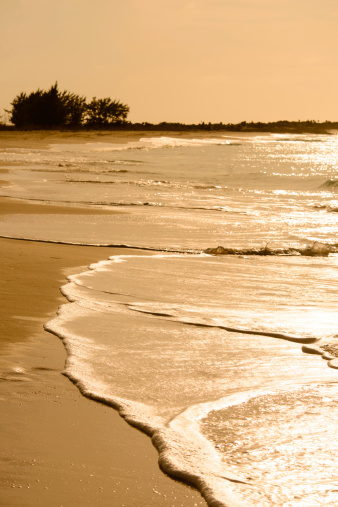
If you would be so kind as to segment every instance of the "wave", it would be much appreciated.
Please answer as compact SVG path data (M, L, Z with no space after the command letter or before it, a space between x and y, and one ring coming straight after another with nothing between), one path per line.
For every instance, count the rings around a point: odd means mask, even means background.
M327 142L327 140L319 139L301 138L288 138L284 139L278 139L278 142L286 142L311 143L320 143Z
M142 138L139 140L147 145L145 146L150 146L154 148L161 148L184 147L191 147L211 145L222 146L227 146L233 144L229 140L222 138L195 138L191 139L185 138L165 137L164 136L160 137L146 138Z
M204 190L216 190L224 188L228 188L220 185L198 184L191 184L192 188Z
M312 134L314 135L304 134L271 134L269 137L273 139L273 141L278 142L282 142L305 143L324 143L330 141L329 135Z
M123 165L121 166L128 165L126 166L133 165L143 165L144 162L137 160L98 160L100 161L94 160L90 160L92 161L84 161L81 163L86 164L91 166L106 165ZM61 163L61 162L56 165L61 168L63 167L68 168L72 168L76 164L72 163ZM116 169L112 169L113 172L118 172L121 170Z
M63 200L62 202L45 199L12 197L12 195L7 195L3 192L2 196L8 199L26 202L31 202L43 205L63 206L70 206L74 208L91 207L95 210L106 211L104 210L110 207L116 208L135 207L146 207L167 208L179 210L185 210L212 211L240 215L248 215L249 211L244 211L223 206L187 206L187 203L180 205L160 202L144 201L114 201L110 202L90 201L78 201L75 206L73 201ZM97 183L99 184L103 182L92 180L67 180L67 183ZM130 182L108 182L107 184L126 185Z
M332 368L338 369L338 335L323 338L312 336L293 336L285 333L270 331L266 331L261 328L255 326L251 329L235 326L225 325L219 322L205 321L199 317L182 316L170 307L163 305L160 311L155 308L151 308L151 304L141 304L127 305L131 310L152 315L156 317L164 317L188 325L209 328L216 328L224 330L231 333L235 333L247 335L263 336L280 339L291 342L302 344L302 351L306 353L319 355L328 362L328 366Z
M240 144L239 142L233 143L223 137L217 138L181 138L160 136L162 137L144 137L137 141L124 144L106 143L87 143L81 146L82 151L88 151L98 153L120 152L134 150L143 150L182 147L192 147L212 145L217 146L227 146L233 144ZM73 151L74 149L71 144L65 145L60 144L56 145L51 145L51 151L57 152L61 150L66 152Z
M205 248L205 249L189 247L190 248L165 247L158 245L152 247L148 247L143 245L123 243L101 243L64 241L48 239L40 239L36 237L17 236L8 234L0 234L0 238L26 241L81 246L86 246L122 248L137 250L151 251L186 254L204 254L212 256L297 256L320 257L327 257L331 254L338 254L338 243L326 244L315 241L311 245L301 246L271 247L267 245L255 248L242 248L218 246ZM162 207L158 203L145 202L143 203L113 203L108 206L120 207L147 206ZM210 211L208 208L188 208L190 209L205 210ZM233 213L241 213L235 211L227 210L220 210ZM53 204L53 201L44 201L44 203ZM41 203L41 201L32 199L31 201ZM217 208L212 211L219 211ZM101 210L104 208L95 208ZM27 199L19 199L25 201ZM179 210L179 207L174 208Z
M64 375L70 379L84 396L117 410L119 414L130 425L137 428L150 437L159 454L159 465L167 474L177 479L195 486L206 500L209 505L224 507L231 505L240 507L242 503L239 499L231 490L231 483L249 483L240 473L234 474L221 463L220 457L212 445L200 432L193 421L189 421L189 416L191 412L187 411L184 415L167 423L162 417L158 416L152 407L142 403L117 396L107 394L102 384L96 382L81 369L81 361L73 351L72 344L76 342L77 337L63 331L62 318L64 314L66 305L59 310L58 316L44 325L45 330L55 335L64 342L67 352L67 356ZM211 461L213 472L209 473Z
M328 179L326 182L319 186L321 187L318 188L325 189L334 189L338 188L338 180L332 179Z
M90 143L79 144L75 143L63 144L62 143L50 145L50 152L57 153L61 152L66 153L77 151L81 153L86 153L90 152L95 153L103 153L118 152L134 150L146 150L147 146L143 143L137 142L131 142L124 144L94 142Z
M77 183L98 184L105 185L109 184L126 185L130 185L142 187L153 186L165 186L171 188L184 188L184 186L164 180L144 180L132 181L134 180L122 181L118 180L114 181L100 180L95 179L95 180L88 179L86 180L82 179L78 179L66 178L67 183ZM120 172L129 172L127 171L117 171Z
M207 184L201 184L189 182L184 183L171 180L162 180L146 179L121 181L121 180L112 181L92 179L76 179L70 177L66 179L67 183L87 183L100 184L104 185L107 184L132 185L142 187L160 186L172 189L186 189L209 190L227 190L232 191L233 189L226 186ZM103 170L99 171L95 170L91 170L79 169L80 170L68 171L57 171L60 172L64 172L68 174L71 172L78 173L91 173L95 175L99 174L120 173L131 173L136 174L138 171L118 170Z
M330 213L337 213L338 211L338 204L315 204L313 207L314 209L323 210Z
M338 369L338 346L337 341L338 335L331 337L331 340L325 339L321 339L315 344L304 344L302 347L302 351L306 353L319 355L328 362L328 366L335 369Z
M71 169L57 169L57 173L73 174L82 174L80 173L89 174L93 174L97 175L106 174L130 173L131 172L135 173L134 171L130 171L126 169L104 169L100 170L94 169L94 170L83 168L73 168ZM34 169L30 169L30 172L47 172L46 169L40 169L32 168Z
M313 257L318 256L326 257L331 253L337 253L337 245L329 245L318 242L315 242L310 245L303 247L272 248L267 245L263 247L259 248L242 249L236 248L230 248L221 246L208 248L204 250L204 253L211 255L258 255L263 256L286 255L290 256L295 255L300 255Z
M62 317L65 312L61 310L59 316L45 325L45 329L62 339L65 343L67 350L66 368L64 373L78 388L83 395L93 400L113 408L132 426L137 428L150 437L159 454L158 461L162 470L172 477L192 485L197 488L210 506L226 507L230 505L240 507L248 504L242 499L241 488L245 488L245 494L255 494L256 488L264 493L264 486L252 475L251 470L242 469L224 461L221 454L212 439L208 439L203 427L209 415L217 414L224 410L236 407L245 410L248 403L254 403L264 397L283 396L284 392L297 398L302 386L293 387L291 395L289 389L259 389L237 393L209 402L200 403L189 406L168 421L157 415L153 408L140 402L134 401L115 395L107 394L103 384L95 382L90 375L85 375L76 355L76 336L71 336L63 331L62 324ZM74 341L74 350L72 345ZM237 484L239 489L235 488Z
M115 160L103 161L92 161L88 162L84 161L81 161L81 167L76 163L66 163L48 164L48 172L51 167L55 166L58 173L91 173L95 174L118 173L130 173L128 172L137 173L142 171L133 170L122 168L108 167L111 166L116 166L131 167L140 166L144 164L142 162L130 161ZM47 172L47 168L39 169L34 167L30 167L30 172Z
M318 342L319 338L312 336L292 336L284 333L269 331L265 331L260 328L251 329L239 327L233 327L219 323L207 322L202 321L199 317L186 317L177 315L169 310L167 312L159 311L149 308L149 305L143 306L141 303L136 305L127 305L131 310L155 316L168 317L178 322L188 325L209 328L216 328L224 330L231 333L250 335L257 335L280 339L296 343L311 344Z
M78 317L86 316L88 309L100 312L99 318L102 323L102 312L111 311L114 315L107 328L112 335L121 333L121 321L117 322L115 334L110 324L118 319L117 311L122 313L128 324L134 320L130 317L129 310L144 313L150 313L158 317L173 317L179 322L188 326L217 327L230 332L268 336L312 346L333 347L327 339L321 343L317 338L308 336L293 336L281 333L265 332L261 329L244 329L239 326L235 327L215 325L211 326L202 321L200 312L196 312L196 321L170 311L170 307L160 303L165 312L152 311L149 301L142 303L131 303L137 296L133 293L121 291L119 284L108 287L115 291L114 298L104 299L107 292L93 282L93 272L106 271L108 261L102 261L91 266L88 275L74 275L69 278L70 283L65 286L62 291L69 301L76 304L67 304L62 307L57 318L47 324L45 328L63 340L67 350L66 375L80 390L85 396L117 409L122 417L130 424L138 428L150 436L159 453L159 462L162 469L173 477L190 483L200 490L209 505L216 505L220 507L242 505L240 491L242 487L249 496L252 490L263 490L267 486L255 478L251 472L224 460L213 439L202 433L202 426L208 414L235 406L243 406L251 400L260 408L260 404L254 402L258 397L267 395L278 396L277 389L253 389L222 397L218 396L212 398L202 397L200 403L195 401L189 405L171 407L165 415L152 406L137 400L137 395L130 399L99 376L95 379L95 374L101 372L104 349L104 340L98 344L97 355L100 366L98 372L95 371L95 358L91 362L91 348L95 344L85 335L81 338L81 330L75 331L77 326L68 328L66 320L75 322ZM140 320L136 320L136 349L126 346L128 364L135 350L137 357L142 357ZM231 421L237 432L255 427L255 419L260 415L251 411L251 419L245 421L245 428L241 428L235 418ZM151 341L150 326L149 322L156 322L154 332L157 338L159 334L158 319L151 321L147 320L146 344L145 353L151 355L149 345ZM116 370L119 371L119 349L109 342L109 348L114 349L112 360ZM136 389L142 390L142 379L134 377ZM124 255L114 258L116 263L123 268ZM187 358L183 357L182 369L187 370ZM178 354L173 367L179 371L178 363L180 359ZM163 357L168 361L166 354L173 345L169 343L167 352L163 350ZM197 330L193 329L190 334L196 340ZM156 370L161 369L161 363L156 362ZM311 379L307 378L299 382L310 383ZM162 348L159 341L155 341L157 348ZM211 372L211 384L216 381ZM187 337L180 329L179 335ZM102 273L106 281L108 273ZM125 386L125 375L121 381ZM180 304L174 303L176 310ZM109 378L115 376L109 372ZM193 341L193 348L198 344ZM123 295L123 302L119 302Z
M184 184L176 181L164 180L156 180L148 179L132 180L124 181L118 180L114 181L100 180L94 179L96 180L86 179L88 180L74 179L70 177L65 180L69 183L86 183L101 184L103 185L108 184L131 185L142 187L153 186L161 186L169 188L180 189L188 189L192 188L200 190L213 190L228 189L228 187L218 185L204 184L206 185L196 184L188 182ZM113 170L95 171L80 170L75 172L92 173L96 175L100 173L104 174L107 173L128 173L131 171L125 170ZM62 171L67 173L69 171ZM132 174L135 174L134 170Z
M200 427L203 435L212 441L226 463L252 479L249 487L234 483L234 490L243 495L250 505L302 505L336 505L336 451L335 438L337 410L336 406L337 390L336 381L331 384L305 385L285 390L265 391L249 394L244 401L234 399L232 404L224 402L224 406L217 410L212 410L201 420ZM250 420L250 424L242 423Z
M167 148L188 147L194 147L211 145L216 146L226 146L234 144L242 144L238 142L234 143L228 140L223 137L219 138L181 138L160 136L162 137L146 137L142 138L137 142L130 142L127 144L122 145L110 144L100 143L90 144L92 143L87 143L86 147L92 151L99 152L116 152L135 150L143 150Z

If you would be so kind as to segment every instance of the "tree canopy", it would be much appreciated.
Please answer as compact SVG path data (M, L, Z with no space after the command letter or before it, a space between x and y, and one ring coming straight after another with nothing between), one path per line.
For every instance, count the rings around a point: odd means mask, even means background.
M91 102L87 105L86 116L86 121L88 125L93 126L106 126L110 124L120 122L125 120L129 111L129 107L117 101L109 99L111 98L97 99L94 97Z
M72 127L74 128L82 126L99 127L106 127L110 125L123 123L126 119L129 111L129 107L121 102L109 98L97 99L95 96L88 104L85 98L73 93L66 91L60 92L57 82L48 91L38 90L33 92L28 95L23 92L16 96L11 104L12 108L8 111L12 123L18 128L35 128Z

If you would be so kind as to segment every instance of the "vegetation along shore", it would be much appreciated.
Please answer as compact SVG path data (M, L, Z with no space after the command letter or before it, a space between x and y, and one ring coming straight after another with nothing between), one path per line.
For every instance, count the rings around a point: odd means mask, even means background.
M220 123L202 122L195 124L185 124L177 122L162 122L155 124L147 122L140 122L132 123L126 119L130 110L128 105L108 97L99 99L94 97L88 102L86 98L75 93L67 91L60 91L57 82L47 91L39 89L30 93L22 92L14 98L11 104L11 109L5 111L10 123L0 121L0 130L35 130L64 129L73 131L94 129L103 130L138 130L161 131L224 131L247 132L291 133L300 134L304 133L321 134L327 134L338 129L338 122L332 121L318 122L314 120L298 121L283 120L272 122L251 122L243 121L239 123Z

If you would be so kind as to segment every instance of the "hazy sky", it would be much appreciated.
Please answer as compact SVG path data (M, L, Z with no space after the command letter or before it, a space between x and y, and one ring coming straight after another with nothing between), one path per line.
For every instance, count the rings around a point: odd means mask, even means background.
M10 102L21 91L31 92L39 88L47 89L57 80L61 90L68 90L88 97L112 97L130 105L129 121L175 121L187 123L220 122L295 120L338 120L338 0L16 0L0 0L1 31L0 82L0 110L10 107Z

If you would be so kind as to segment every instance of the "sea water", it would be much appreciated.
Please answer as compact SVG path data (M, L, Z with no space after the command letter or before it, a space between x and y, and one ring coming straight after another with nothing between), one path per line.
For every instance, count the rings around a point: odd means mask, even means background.
M0 189L3 196L60 205L116 210L116 215L38 215L13 215L1 217L0 236L79 244L128 246L126 255L115 255L91 265L87 271L71 276L62 291L69 301L45 327L63 339L68 354L66 373L85 395L117 408L126 420L149 434L159 451L160 465L167 473L196 485L210 505L282 505L299 506L338 505L336 421L338 415L337 242L338 138L334 135L228 135L218 133L213 136L148 137L122 145L103 143L52 145L46 150L7 149L0 153L1 164L10 168L10 184ZM141 255L132 248L149 249L149 255Z

